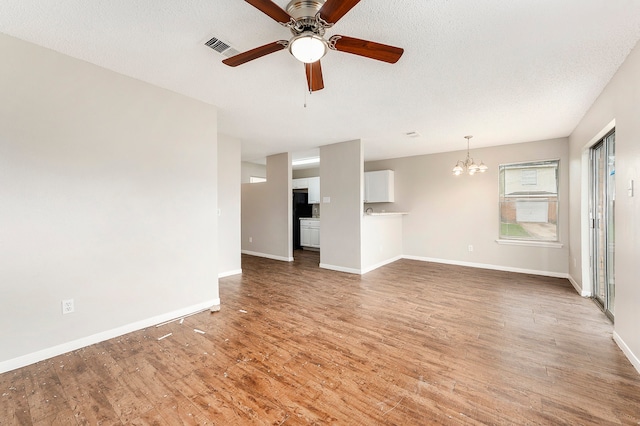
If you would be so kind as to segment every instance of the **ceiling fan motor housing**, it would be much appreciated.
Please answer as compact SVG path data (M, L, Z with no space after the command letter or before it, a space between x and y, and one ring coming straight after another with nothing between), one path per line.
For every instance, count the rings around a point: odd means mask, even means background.
M326 1L324 0L291 0L287 6L286 10L293 18L297 20L301 18L314 18L317 13Z
M290 24L290 29L294 35L298 35L304 32L311 32L320 36L324 36L326 26L327 27L326 23L320 22L316 17L319 11L324 4L326 0L291 0L287 6L286 11L292 17L295 22Z

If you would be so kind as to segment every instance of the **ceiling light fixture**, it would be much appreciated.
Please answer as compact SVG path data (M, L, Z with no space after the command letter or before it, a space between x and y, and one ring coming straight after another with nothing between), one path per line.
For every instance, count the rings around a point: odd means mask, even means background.
M467 155L465 161L458 161L452 171L455 176L459 175L466 171L467 174L473 175L477 172L483 173L487 171L488 167L481 161L479 166L474 161L470 156L469 151L469 141L473 136L469 135L464 137L467 139Z
M298 60L304 63L314 63L321 59L327 52L328 46L326 41L321 37L311 32L305 32L293 38L289 43L289 49L292 55Z
M306 158L294 160L292 161L292 165L295 166L312 164L316 164L320 162L320 158L318 157L309 157L311 158Z

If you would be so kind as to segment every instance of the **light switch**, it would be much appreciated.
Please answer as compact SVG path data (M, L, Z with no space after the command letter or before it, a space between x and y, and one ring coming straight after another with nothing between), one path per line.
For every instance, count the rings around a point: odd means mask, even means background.
M323 203L329 203L331 202L331 198L329 196L325 196L324 198L323 196Z

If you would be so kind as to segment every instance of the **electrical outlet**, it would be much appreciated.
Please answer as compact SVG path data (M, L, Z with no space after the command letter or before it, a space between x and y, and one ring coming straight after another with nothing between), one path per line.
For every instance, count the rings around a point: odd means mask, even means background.
M473 252L474 248L473 250L473 245L468 245L468 250L469 252Z
M73 313L74 311L74 300L72 299L68 299L66 300L62 300L62 314L66 314Z
M249 243L252 243L252 239L253 241L252 237L249 237Z

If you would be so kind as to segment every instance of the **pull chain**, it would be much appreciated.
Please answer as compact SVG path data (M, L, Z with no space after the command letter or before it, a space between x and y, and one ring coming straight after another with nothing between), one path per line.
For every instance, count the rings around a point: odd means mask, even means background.
M313 70L313 66L309 64L305 64L305 68L307 68L308 66L309 72L308 77L309 95L313 94L312 93ZM305 90L304 108L307 108L307 94Z

